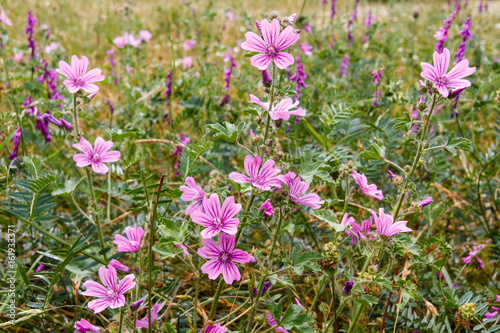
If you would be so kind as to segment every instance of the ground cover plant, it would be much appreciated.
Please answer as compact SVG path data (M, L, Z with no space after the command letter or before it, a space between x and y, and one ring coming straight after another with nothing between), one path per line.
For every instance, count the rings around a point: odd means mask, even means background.
M0 305L0 328L6 332L220 332L500 332L499 220L500 62L500 3L493 1L403 1L331 0L266 2L262 1L183 1L168 4L157 0L126 3L119 1L73 2L55 1L3 1L0 14L1 52L0 198L2 291Z

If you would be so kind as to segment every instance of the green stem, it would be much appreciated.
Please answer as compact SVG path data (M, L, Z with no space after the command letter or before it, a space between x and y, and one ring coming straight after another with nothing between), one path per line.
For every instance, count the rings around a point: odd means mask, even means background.
M276 67L277 66L273 65L272 70L272 85L270 90L269 99L269 109L267 113L266 128L265 127L264 140L264 144L266 143L269 133L270 123L271 119L270 117L270 113L273 107L275 96L276 72Z
M121 307L120 310L120 316L119 327L119 331L117 332L122 333L123 331L123 316L124 318L123 309L125 307Z
M92 215L97 228L99 240L101 245L101 250L105 250L105 245L103 237L102 230L99 218L97 212L93 212L95 213ZM91 173L87 167L86 169L86 173L92 200L95 207L97 206L97 203L92 181ZM104 258L107 262L107 258L105 253L103 253Z
M247 205L245 209L245 212L248 212L251 207L253 203L255 198L255 193L254 195L253 191L247 203ZM239 228L237 233L235 236L235 244L237 243L239 239L244 228ZM246 221L246 217L244 217L241 222L241 224L245 223Z
M209 320L210 322L213 318L215 314L217 307L219 299L223 286L224 281L222 277L219 280L219 282L216 293L214 297L214 300L212 304L211 310L209 316Z
M73 111L75 127L76 132L77 136L77 141L79 140L81 135L80 131L78 114L77 99L77 95L75 94L73 94Z
M358 308L356 312L352 322L347 333L351 333L357 322L362 311L364 307L364 304L359 304Z
M320 280L319 288L318 289L313 300L309 309L309 313L313 311L318 299L322 289L323 289L325 282L326 284L326 280L327 280L325 275L323 275Z

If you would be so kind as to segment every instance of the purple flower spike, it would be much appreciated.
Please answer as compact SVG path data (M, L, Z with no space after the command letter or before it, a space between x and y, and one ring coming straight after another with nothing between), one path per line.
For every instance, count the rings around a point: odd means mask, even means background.
M348 295L349 294L350 294L354 285L354 281L347 281L344 288L343 292Z

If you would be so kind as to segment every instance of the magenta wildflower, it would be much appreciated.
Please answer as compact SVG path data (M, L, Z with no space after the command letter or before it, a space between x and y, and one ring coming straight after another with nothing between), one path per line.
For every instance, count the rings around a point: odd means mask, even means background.
M274 327L278 325L277 322L271 314L271 313L272 312L268 311L266 316L268 324L269 325L272 327ZM285 333L289 333L288 331L281 327L277 327L274 331L276 332Z
M293 27L290 26L286 27L280 34L280 22L276 18L270 23L266 20L262 20L260 23L260 28L263 38L252 32L245 33L246 41L241 44L241 49L260 53L251 57L251 65L261 70L267 69L272 60L279 69L285 69L294 63L294 57L288 53L281 51L293 45L299 38L299 34L295 33Z
M191 201L193 202L186 208L185 213L186 215L190 215L196 211L203 211L203 201L206 197L201 186L197 185L192 177L187 177L185 180L186 185L180 186L180 190L184 193L181 196L181 200L188 202Z
M23 58L23 53L24 52L20 51L16 53L14 53L13 58L14 61L17 62L21 62Z
M234 280L238 281L241 279L241 275L237 267L233 262L244 264L250 262L251 257L247 252L238 249L234 249L235 245L235 241L234 236L221 233L219 237L219 244L209 238L203 239L203 243L204 247L198 249L197 253L201 257L209 260L201 266L201 272L208 275L209 279L214 280L222 273L224 281L228 284L232 284Z
M418 203L418 206L423 207L424 207L428 205L433 202L433 198L429 196L430 197L425 197L423 200Z
M330 18L333 19L336 13L336 1L338 0L331 0L331 11ZM326 3L326 0L324 0L324 3Z
M74 333L90 333L88 332L95 333L100 333L100 328L91 324L91 323L84 319L79 320L81 321L76 321L74 325L75 330L76 329Z
M34 28L38 23L31 12L31 11L28 12L27 21L27 27L24 33L28 35L28 49L30 50L29 57L30 60L37 57L36 52L36 42L33 37L34 33Z
M222 232L232 235L236 234L239 223L239 219L234 217L242 208L241 204L236 204L233 195L226 198L221 208L219 197L215 192L210 198L202 200L204 212L199 210L192 212L191 215L193 222L205 227L207 227L201 231L201 236L204 238L210 238L215 236Z
M290 80L296 82L296 89L295 89L297 93L295 96L295 101L297 102L300 95L300 89L302 88L306 88L305 80L307 77L304 70L303 66L300 60L300 55L297 55L296 70L293 76L290 77ZM296 122L298 118L296 115Z
M445 47L443 51L440 55L435 51L433 56L434 62L434 66L428 63L424 62L421 63L422 69L421 76L425 79L433 82L434 86L443 97L448 97L449 93L448 88L451 88L452 90L463 89L471 85L470 81L462 79L472 74L476 71L476 67L468 67L469 63L467 59L462 60L447 73L446 72L449 66L450 60L450 51Z
M73 147L81 151L84 154L76 154L72 157L77 166L81 168L91 165L94 172L102 174L106 174L109 170L108 166L105 163L117 162L120 158L120 152L115 150L109 151L113 145L113 141L106 141L101 137L96 137L94 144L94 148L82 135L78 144L73 144Z
M365 175L364 174L360 174L354 170L352 174L352 176L354 180L359 186L363 194L370 196L379 200L382 200L384 197L382 191L377 189L377 186L374 184L369 184L368 186L368 181Z
M166 97L166 101L167 111L168 109L169 105L170 105L172 93L172 80L173 70L171 70L167 75L166 89L165 93ZM163 118L169 118L169 113L168 110L164 116Z
M149 328L149 310L147 310L146 313L145 317L136 321L136 325L135 327L136 329L141 328ZM158 313L163 304L159 303L154 305L153 305L151 309L151 323L154 323L158 318Z
M147 30L140 30L139 32L139 36L140 40L141 40L145 42L149 41L152 37L152 34Z
M191 39L187 40L186 40L183 45L184 50L189 50L193 49L196 44L196 41L194 40L189 40Z
M307 182L301 180L300 177L293 172L288 172L286 175L278 176L287 186L289 190L289 197L291 201L298 205L305 205L310 207L313 209L319 209L324 202L316 193L305 194L309 188Z
M42 264L40 264L36 269L36 273L37 273L41 272L44 268L45 266Z
M391 180L396 176L391 170L387 170L388 173Z
M368 41L369 37L369 29L374 22L375 21L372 15L372 13L373 12L369 11L364 21L365 31L365 35L362 40L362 43L366 43Z
M203 333L223 333L227 332L228 328L224 326L220 326L222 325L219 323L218 323L214 325L208 325L204 328Z
M12 26L12 22L11 20L4 11L2 8L0 11L0 22L8 26Z
M482 321L484 322L490 319L494 319L498 314L499 311L498 310L493 312L488 312L484 313L484 317ZM493 307L492 307L493 309L495 308Z
M265 191L271 190L271 187L281 187L282 182L276 175L280 173L280 169L274 167L276 161L269 159L262 165L262 158L258 155L254 157L251 155L246 155L244 162L244 167L248 176L235 172L228 175L230 179L237 183L249 183L256 188Z
M64 100L64 97L60 95L57 89L58 85L58 78L56 70L52 69L49 70L47 61L42 60L43 72L41 76L36 79L42 84L46 82L49 90L47 95L49 100L56 101L60 101ZM64 107L60 102L58 108L62 109Z
M13 145L13 149L11 153L8 158L11 160L13 160L18 156L18 152L21 136L21 130L18 128L12 139Z
M462 27L463 27L462 31L460 33L461 38L462 36L462 40L458 48L456 53L454 55L455 60L453 63L454 66L458 64L459 62L463 60L465 53L465 48L468 40L472 39L472 33L470 32L471 24L471 17L469 16L465 22L464 22Z
M343 292L348 295L350 294L352 289L354 285L354 281L347 281L344 288Z
M231 55L231 50L232 49L228 48L228 52L230 63L229 67L223 71L224 77L225 87L224 85L225 94L220 105L221 106L223 106L229 103L229 95L228 91L230 86L230 80L233 69L234 68L236 67L236 62L235 64L234 59Z
M234 22L234 12L229 10L230 11L226 11L226 13L225 13L228 20L232 22L233 20Z
M193 58L189 56L181 59L182 67L184 69L188 69L192 67L193 65Z
M376 88L373 95L373 105L374 107L377 106L377 102L379 98L381 93L378 89L379 89L380 82L382 77L382 74L385 69L383 66L376 71L372 72L370 75L372 78L372 82L376 87Z
M306 42L299 44L300 47L302 52L309 57L312 56L312 52L311 51L313 47Z
M271 111L269 111L269 102L263 102L255 96L250 93L250 102L258 105L262 107L267 111L268 111L272 120L277 120L281 119L285 120L289 120L291 115L302 116L306 115L305 110L298 108L294 110L290 110L299 106L299 102L297 100L294 104L291 98L285 98L280 101L277 105L272 107Z
M496 302L499 302L500 304L500 294L496 294L495 296L496 298Z
M73 127L72 127L71 123L68 122L62 118L59 119L59 120L49 113L47 113L42 116L42 119L54 124L60 128L63 128L68 131L71 131Z
M473 251L468 252L468 256L464 257L462 257L462 259L465 265L468 265L472 263L473 259L475 259L477 263L475 269L484 268L484 264L482 260L479 258L478 253L488 244L480 244L478 245L474 245L473 247Z
M174 244L174 246L178 249L182 250L181 254L184 256L188 255L188 250L186 246L182 244Z
M410 232L413 230L406 226L408 221L398 221L394 223L394 218L392 215L384 213L384 208L379 208L379 216L373 210L369 209L369 210L372 215L374 219L377 230L380 235L384 235L388 237L392 236L398 233L406 232Z
M342 76L346 76L347 74L347 70L349 66L349 60L350 56L347 54L345 54L339 67L340 67L340 71Z
M272 83L272 77L269 72L268 69L264 69L266 70L261 71L262 79L262 83L264 87L270 87Z
M142 227L138 227L135 223L133 227L128 226L125 228L126 238L122 235L118 234L115 235L115 240L112 242L117 245L117 252L136 252L140 250L142 239L145 232Z
M126 266L121 263L117 260L116 259L112 259L109 264L108 266L113 267L117 270L118 270L124 273L128 273L129 271L129 267Z
M351 243L352 244L356 244L358 239L364 238L363 234L361 232L362 230L360 225L356 223L355 219L353 217L349 217L349 213L345 213L341 222L341 225L348 227L345 230L347 234L352 236Z
M118 36L113 39L113 44L119 48L123 48L127 45L129 45L133 47L136 47L140 45L142 41L140 38L136 39L133 34L128 34L130 33L126 32L121 36Z
M106 78L100 73L102 72L100 68L94 68L87 72L88 62L88 57L82 56L80 60L76 55L73 55L71 59L71 66L64 61L59 61L59 67L56 71L67 78L63 83L70 93L73 94L77 92L81 89L86 92L94 95L100 88L96 85L92 83L102 81Z
M140 307L139 306L145 301L142 299L137 301L136 301L132 303L133 308L136 310Z
M87 306L97 314L109 307L113 309L119 308L125 305L125 297L123 294L132 289L136 285L134 273L126 276L118 283L116 269L113 267L105 268L103 265L99 270L99 275L102 285L94 281L87 281L83 284L86 290L81 294L85 296L97 297L99 299L90 301Z
M352 44L353 39L352 32L352 26L355 20L356 22L357 18L357 8L359 4L360 0L356 0L356 1L353 8L353 13L352 13L348 22L347 28L348 30L348 46L350 47Z
M119 80L119 75L116 74L116 62L114 58L114 50L112 49L110 49L106 52L109 57L109 61L111 66L111 77L113 77L113 82L116 86L118 84Z
M448 31L450 27L452 22L457 14L460 8L459 4L456 4L453 13L451 13L449 18L445 20L443 20L444 26L438 29L434 35L438 42L435 45L435 50L442 54L443 51L443 47L444 43L447 39L448 35Z
M261 206L259 209L259 211L264 210L263 215L264 216L274 216L273 207L270 202L270 199L267 199Z

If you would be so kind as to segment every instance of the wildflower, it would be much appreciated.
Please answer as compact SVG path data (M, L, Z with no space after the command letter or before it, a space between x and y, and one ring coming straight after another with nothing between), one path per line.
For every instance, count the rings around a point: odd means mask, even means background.
M254 157L251 155L246 155L244 162L244 168L249 177L236 172L229 173L229 178L235 182L240 183L250 183L254 187L264 191L269 191L273 187L281 187L282 182L276 175L282 171L278 168L274 168L275 162L274 160L268 160L261 166L262 162L262 158L258 155Z
M373 23L374 21L374 19L371 11L369 11L364 21L365 31L365 35L362 40L362 43L366 43L367 42L369 37L368 33L369 29Z
M263 215L264 216L274 216L273 207L270 202L270 199L267 199L261 206L259 209L259 211L264 210Z
M347 28L348 30L348 46L350 47L352 44L353 39L352 32L352 26L355 20L356 22L357 18L357 8L359 4L360 0L356 0L356 1L353 8L353 13L352 13L348 22Z
M352 176L354 180L359 186L363 194L370 196L379 200L382 200L384 197L382 191L377 189L377 185L373 184L368 185L368 182L366 177L364 174L360 174L354 170L353 171Z
M476 269L483 268L484 268L484 264L482 260L479 258L478 253L483 248L487 245L485 244L480 244L478 245L474 245L473 247L473 251L468 252L468 256L464 257L462 257L462 259L465 265L467 265L471 264L474 258L477 260Z
M48 126L48 121L42 118L44 117L42 115L39 111L36 116L36 122L35 129L40 131L42 135L45 139L46 144L47 143L51 141L51 136L49 132L48 131L47 124Z
M146 316L141 319L136 320L136 324L135 329L142 328L149 328L149 310L146 311ZM151 323L154 323L158 318L158 313L163 304L159 303L154 305L153 305L151 309Z
M12 23L10 17L9 19L6 13L5 13L3 9L1 10L0 11L0 22L6 24L8 26L12 26Z
M121 263L117 260L116 259L112 259L109 264L108 266L114 267L115 269L120 271L124 273L128 273L129 272L129 268Z
M285 98L280 101L277 105L272 107L271 111L269 111L269 102L263 102L254 95L250 94L250 102L258 105L262 107L267 111L268 111L272 120L280 120L278 119L288 120L291 115L302 116L306 115L305 110L299 108L294 110L290 110L299 106L299 102L297 100L294 104L291 98Z
M49 54L54 51L59 47L59 43L53 42L49 43L51 44L45 46L44 50L46 54Z
M488 312L484 313L484 317L482 321L484 322L490 319L491 319L495 318L498 314L498 310L494 312Z
M340 67L340 71L342 76L346 76L347 74L347 70L349 66L349 60L350 56L347 54L345 54L339 67Z
M262 76L262 83L264 87L270 87L272 83L272 78L267 68L261 72Z
M341 222L341 225L348 227L345 230L347 234L352 236L351 244L356 244L357 242L357 238L362 239L360 238L365 238L364 237L361 232L362 230L359 224L358 225L353 217L349 217L349 213L345 213Z
M45 266L42 264L40 264L36 269L36 273L37 273L41 272L44 268Z
M354 281L347 281L344 288L343 292L348 295L349 294L350 294L352 289L354 285Z
M17 62L21 62L23 58L23 54L21 50L20 52L14 53L13 58L14 61Z
M142 299L137 301L136 301L132 303L133 308L136 310L140 307L139 306L145 301Z
M9 157L10 160L14 160L18 155L18 150L20 142L21 136L21 130L18 128L12 139L13 143L13 149Z
M234 217L242 208L241 204L236 204L233 195L226 198L221 208L219 197L215 192L210 198L202 200L204 212L198 210L191 213L191 217L193 222L205 227L207 227L201 231L201 236L204 238L210 238L215 236L222 231L228 234L232 235L236 234L239 223L239 219Z
M373 82L375 86L377 86L379 85L381 80L382 74L385 69L383 66L376 71L372 72L370 75L372 78L372 84Z
M496 302L499 302L500 304L500 294L496 294L495 296L496 298Z
M91 324L91 323L84 319L79 320L81 321L76 321L74 325L74 328L77 330L73 333L86 333L90 332L94 333L98 333L100 332L100 328Z
M392 236L398 233L405 232L410 232L413 230L406 226L408 221L398 221L394 223L394 217L389 214L385 214L383 208L379 208L379 217L373 210L369 209L370 212L373 216L377 230L380 235L384 235L388 237Z
M298 55L296 59L297 59L296 66L296 70L293 76L290 77L290 80L296 82L296 90L297 94L295 96L295 101L297 102L300 95L300 89L302 88L306 88L305 80L307 76L304 71L303 65L300 61L300 55ZM298 118L296 115L296 120L297 122Z
M183 45L184 50L189 50L193 49L196 44L196 41L194 40L186 40Z
M118 285L116 269L113 267L105 268L103 265L99 270L99 276L103 285L100 284L94 281L87 281L83 284L86 290L81 294L85 296L97 297L98 299L89 302L87 306L97 314L109 307L112 309L119 308L125 305L125 297L123 294L132 289L136 285L134 273L125 276Z
M234 22L234 12L232 11L226 11L226 13L225 13L228 20L232 22L233 20Z
M43 72L41 76L36 79L42 84L46 82L49 91L47 95L49 100L56 101L60 101L64 100L64 97L60 95L57 89L58 87L58 79L56 70L50 69L49 71L47 61L42 60ZM63 105L59 103L59 108L62 109Z
M204 328L203 333L223 333L227 332L228 328L223 326L222 327L220 323L218 323L214 325L208 325Z
M203 243L204 247L198 249L197 253L203 258L210 260L202 265L201 268L202 273L207 274L210 280L215 280L221 273L226 284L232 284L233 281L238 281L241 279L241 275L234 262L244 264L250 262L251 257L247 252L238 249L234 249L235 245L235 241L234 236L228 235L221 233L219 237L219 244L209 238L203 239Z
M271 286L271 282L269 281L265 281L262 288L261 295L265 295Z
M192 67L193 65L193 61L192 57L188 56L181 59L181 61L183 69L188 69Z
M418 203L419 208L420 207L424 207L428 205L433 202L433 198L431 197L425 197L423 200Z
M228 48L229 59L231 63L228 68L223 71L225 84L224 89L226 93L220 105L221 106L223 106L229 102L229 96L228 92L230 85L230 78L233 70L236 66L236 62L235 64L234 59L231 55L231 50L232 49Z
M127 45L129 45L133 47L136 47L141 44L142 40L141 38L137 39L131 34L127 33L129 32L125 32L122 36L118 36L113 39L113 44L119 48L123 48Z
M128 226L124 229L127 237L119 234L115 235L115 240L112 242L117 245L117 252L138 252L141 246L142 238L145 232L142 227L138 227L135 223L133 227Z
M206 197L201 186L197 185L192 177L188 177L185 179L185 183L187 186L183 185L179 188L183 193L181 196L181 200L189 202L189 201L193 201L186 209L184 214L189 215L196 211L203 211L203 201Z
M70 93L74 94L81 89L86 92L94 95L100 89L93 82L103 81L105 77L100 73L102 72L100 68L94 68L87 72L88 62L88 57L82 56L80 60L76 55L73 55L71 59L71 66L64 61L59 61L59 68L55 71L60 74L61 74L67 78L63 83Z
M450 16L447 20L443 20L444 26L438 29L434 35L438 42L435 45L435 50L441 53L443 52L443 47L444 43L447 39L448 35L448 31L450 27L452 22L458 13L460 6L457 4L454 9L454 10L450 15Z
M260 30L264 39L253 32L247 32L245 35L246 41L241 44L241 49L260 53L251 57L251 65L261 70L267 69L272 60L279 69L285 69L294 63L294 57L288 53L281 51L293 45L299 38L299 34L296 34L292 26L287 26L280 34L280 21L274 18L270 24L267 20L262 20L260 23Z
M304 26L304 30L306 33L310 33L312 31L312 27L309 23L305 23Z
M336 1L338 0L331 0L331 12L330 17L333 21L333 19L336 13ZM326 3L326 0L323 1Z
M369 219L361 221L361 227L360 225L361 231L365 232L364 233L364 236L367 237L371 235L372 235L371 237L373 240L373 233L371 230L371 228L373 224L373 217L371 216L370 215Z
M272 327L276 327L278 325L276 320L272 316L270 311L268 311L266 316L268 324L269 325ZM289 333L288 331L281 327L277 327L274 331L276 332L285 333Z
M116 62L114 58L114 51L115 50L111 49L106 52L109 57L109 59L111 67L111 77L115 78L113 79L113 83L116 85L117 85L119 80L119 76L116 73Z
M300 177L293 172L288 172L286 175L278 176L287 186L289 190L289 197L291 201L298 205L305 205L310 207L313 209L319 209L324 202L316 193L303 194L310 188L307 182L301 180Z
M28 12L27 21L27 27L24 33L28 35L28 48L30 52L29 58L30 60L36 57L36 42L33 37L34 33L34 26L38 23L31 12L31 11Z
M467 59L462 60L447 73L446 72L449 66L450 58L450 51L445 47L443 51L440 55L436 51L433 56L434 62L434 66L424 62L420 63L423 69L421 73L422 77L432 82L434 86L443 97L448 97L449 93L448 88L452 88L454 90L459 89L463 89L471 85L470 81L462 79L472 74L476 71L476 67L468 67L469 63Z
M174 244L175 247L182 250L181 254L184 256L188 255L188 250L186 246L182 244Z
M394 179L395 175L396 176L391 170L387 170L388 173L391 180Z
M470 32L471 24L471 17L469 16L465 22L463 24L463 29L460 33L462 40L459 46L457 51L454 55L455 60L452 65L456 65L461 61L462 61L465 54L465 47L468 40L472 39L472 33Z
M147 30L140 30L139 33L139 39L145 42L149 41L152 37L152 34Z
M73 147L81 151L84 154L74 154L73 159L76 163L77 167L85 167L91 165L94 172L102 174L106 174L109 170L108 166L105 163L117 162L120 158L120 152L115 150L109 151L109 150L113 145L113 141L106 141L101 137L96 137L94 144L94 148L82 135L78 144L73 144Z

